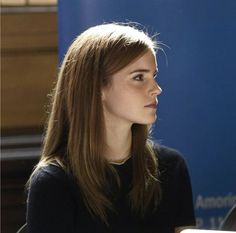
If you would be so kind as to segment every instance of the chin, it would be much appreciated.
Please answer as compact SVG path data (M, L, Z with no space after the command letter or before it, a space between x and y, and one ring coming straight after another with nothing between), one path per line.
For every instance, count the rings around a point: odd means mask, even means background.
M155 123L156 119L148 122L146 122L147 125L151 125Z
M157 118L157 117L156 113L155 116L151 119L150 120L147 124L154 124Z
M138 124L149 125L150 125L154 124L157 118L156 116L148 119L143 119L134 123Z

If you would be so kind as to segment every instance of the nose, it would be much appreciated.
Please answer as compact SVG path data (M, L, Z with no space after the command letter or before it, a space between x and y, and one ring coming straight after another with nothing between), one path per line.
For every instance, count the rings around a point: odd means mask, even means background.
M161 94L162 93L162 89L161 88L156 81L155 83L154 81L154 84L151 91L151 95L153 96L157 96Z

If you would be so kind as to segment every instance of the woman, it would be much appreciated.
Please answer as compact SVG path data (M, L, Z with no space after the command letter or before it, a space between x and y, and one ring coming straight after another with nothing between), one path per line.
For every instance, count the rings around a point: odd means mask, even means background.
M161 146L152 144L148 137L148 132L151 124L156 121L157 97L162 91L156 81L157 67L155 52L159 49L158 44L142 31L132 26L112 23L92 27L77 37L68 50L63 62L53 97L52 108L45 137L42 156L29 181L29 190L27 208L27 224L29 232L39 233L58 232L73 233L82 232L158 232L165 233L178 232L186 227L195 225L192 201L191 187L187 169L181 156L174 150Z

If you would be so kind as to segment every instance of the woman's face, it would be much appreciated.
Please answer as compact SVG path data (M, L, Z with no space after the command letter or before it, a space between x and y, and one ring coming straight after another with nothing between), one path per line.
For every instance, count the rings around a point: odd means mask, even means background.
M102 93L102 97L105 120L111 122L115 124L123 123L130 124L136 123L141 124L152 124L156 120L157 100L157 96L161 93L161 89L156 82L155 78L157 71L157 66L156 59L152 52L148 51L142 56L131 63L121 70L114 74L111 78L111 83L103 89Z

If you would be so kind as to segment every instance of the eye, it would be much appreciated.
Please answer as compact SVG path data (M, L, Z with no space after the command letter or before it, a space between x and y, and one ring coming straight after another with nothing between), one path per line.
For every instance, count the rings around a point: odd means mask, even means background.
M157 71L156 71L153 76L154 79L158 78L157 77Z
M133 77L134 80L139 81L143 81L144 79L143 74L138 74L140 75L135 75L137 76Z

